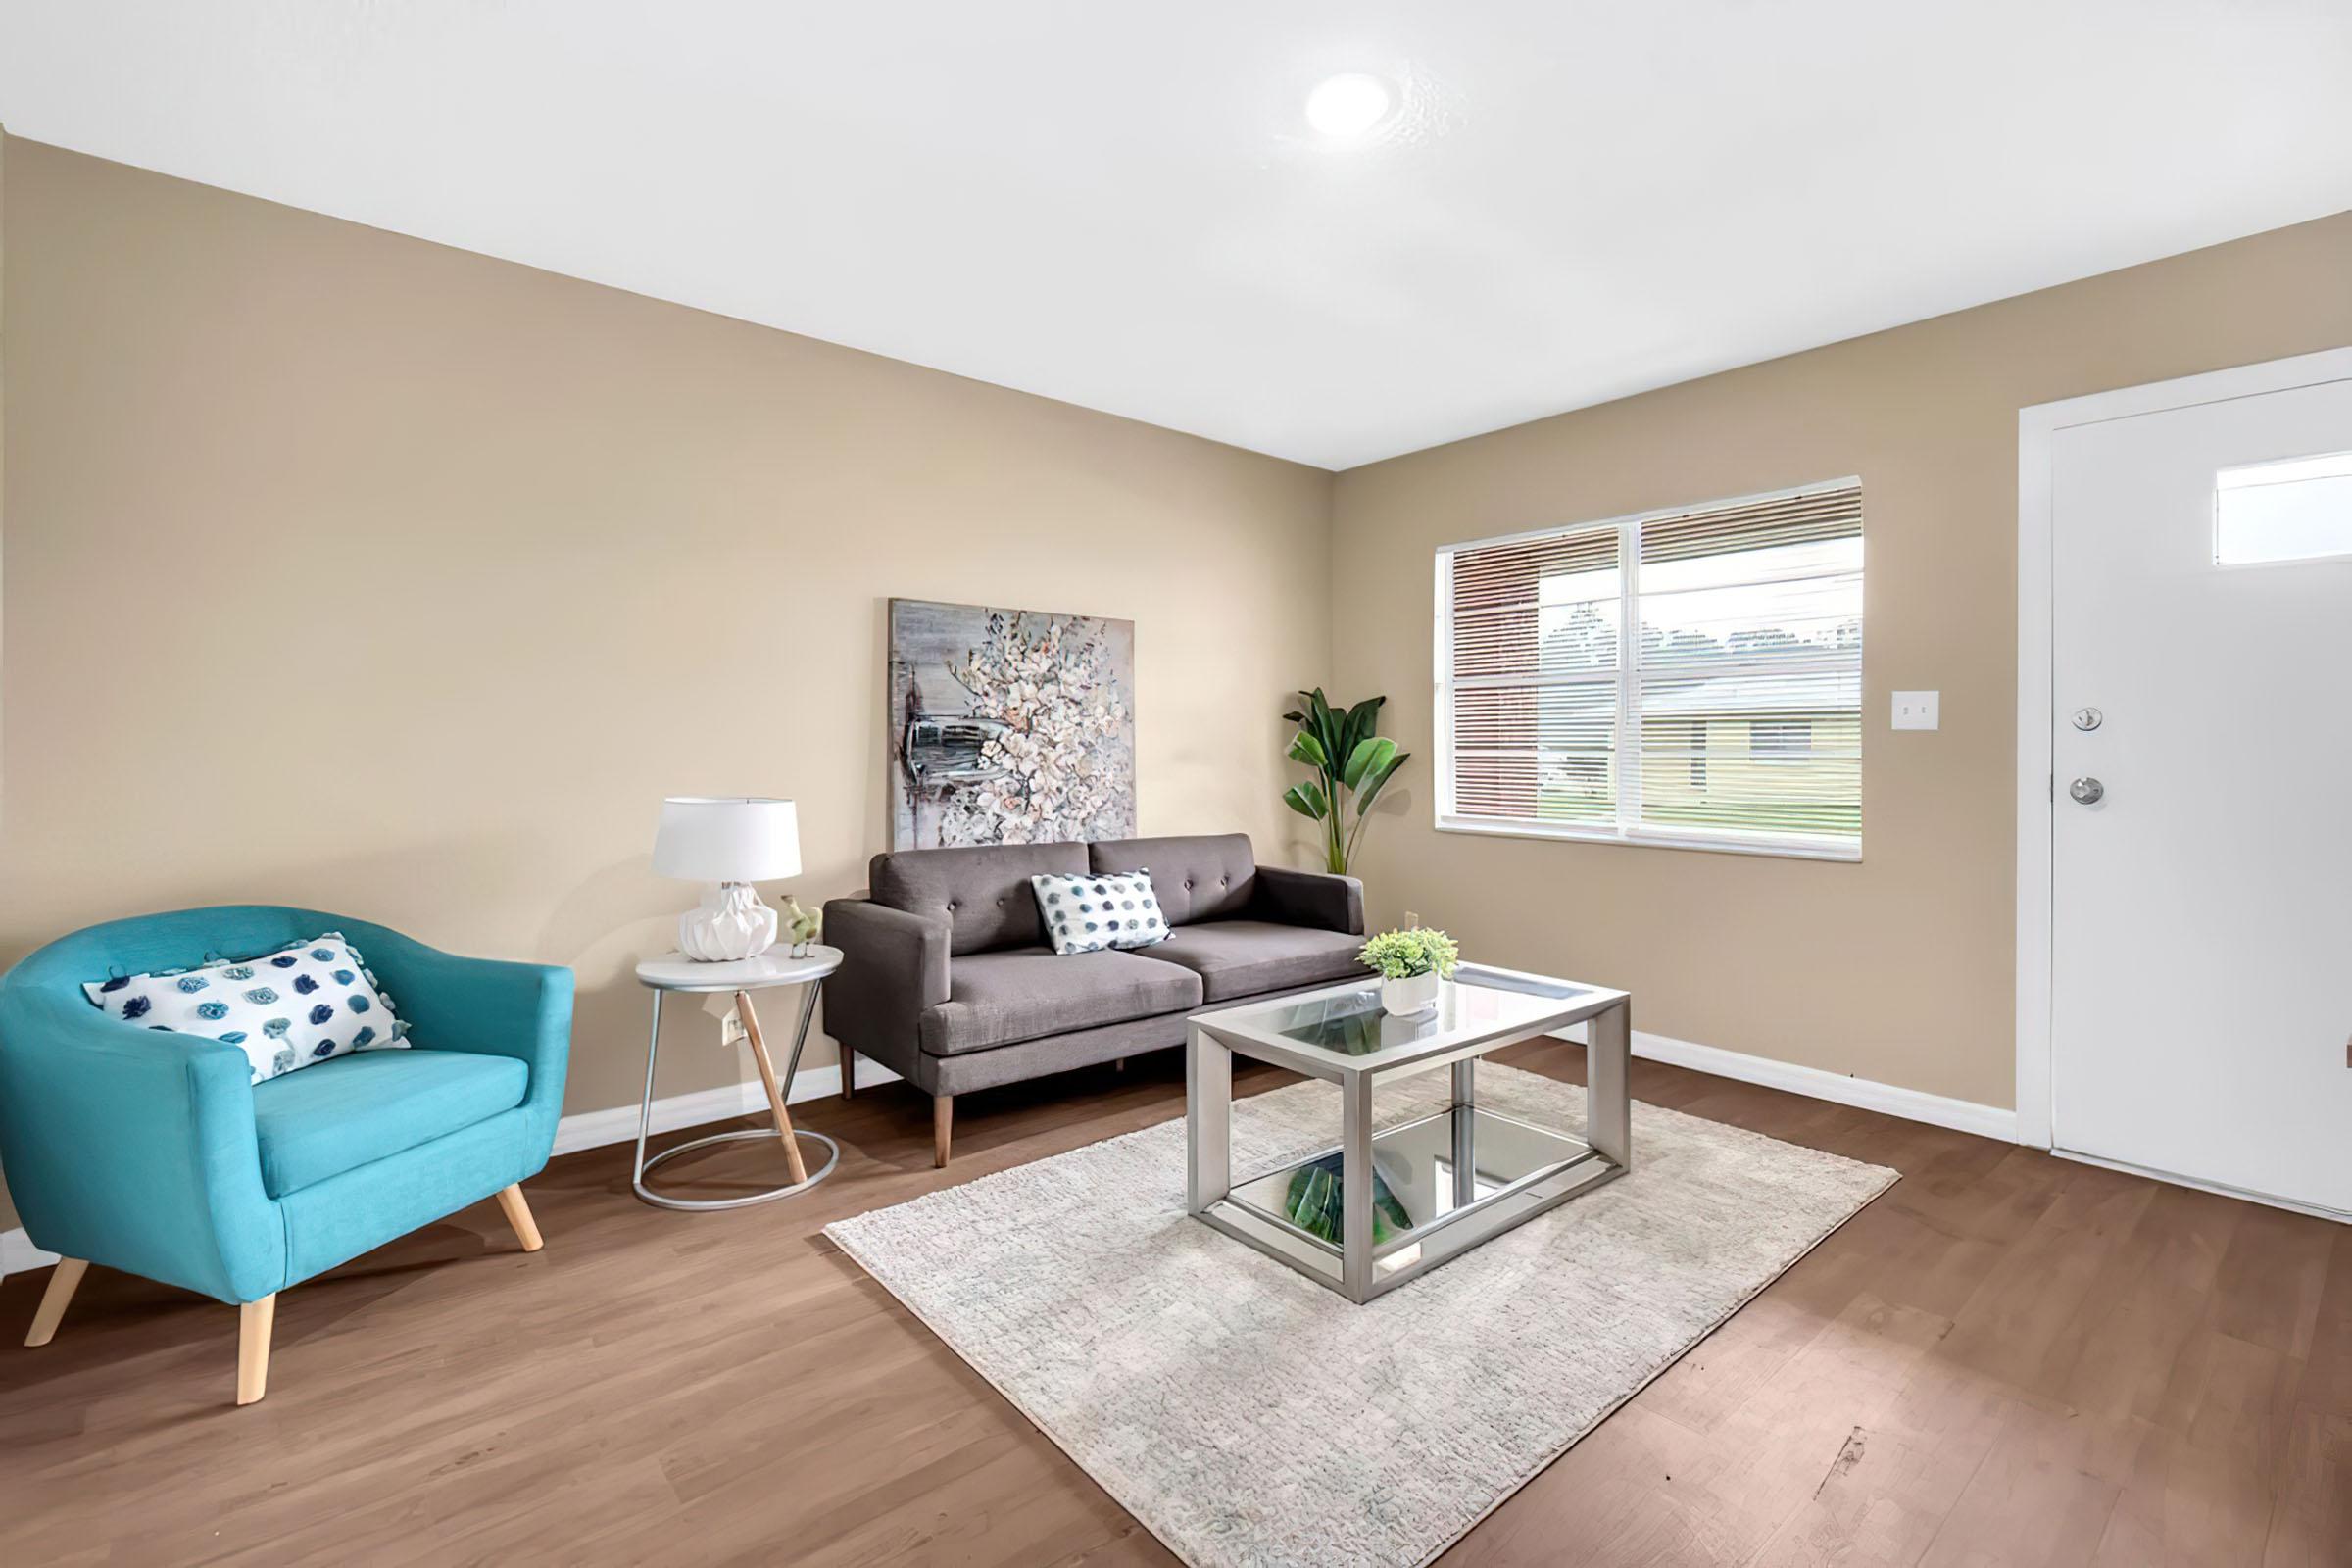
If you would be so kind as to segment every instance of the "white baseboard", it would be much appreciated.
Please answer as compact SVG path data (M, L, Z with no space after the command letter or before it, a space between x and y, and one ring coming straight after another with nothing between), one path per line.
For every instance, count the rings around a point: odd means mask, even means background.
M653 1102L651 1130L659 1134L741 1116L765 1113L767 1104L763 1086L755 1081L664 1098ZM552 1150L555 1156L635 1139L640 1105L630 1104L570 1114L561 1118ZM52 1264L58 1256L34 1247L22 1227L0 1232L0 1277ZM788 1104L839 1094L841 1079L839 1066L804 1069L796 1075ZM873 1061L860 1064L861 1089L898 1081L901 1076Z
M2015 1111L1815 1068L1638 1031L1631 1042L1634 1055L1718 1076L2006 1142L2017 1142L2018 1123ZM1558 1032L1563 1039L1584 1040L1582 1025Z
M732 1118L765 1113L767 1104L763 1087L756 1080L656 1100L652 1106L651 1131L660 1134ZM560 1121L552 1150L555 1156L635 1139L641 1107L634 1103L565 1115ZM788 1104L839 1094L841 1085L840 1067L803 1068L795 1077ZM864 1061L859 1066L860 1089L898 1081L901 1076L876 1062Z
M33 1246L22 1227L0 1232L0 1277L50 1265L58 1260L57 1254L45 1251Z
M2011 1110L1638 1031L1632 1043L1635 1055L1710 1074L2006 1142L2017 1141L2017 1114ZM754 1081L665 1098L653 1102L652 1130L661 1134L765 1110L763 1088ZM558 1155L631 1140L636 1136L640 1108L634 1103L563 1116L552 1150ZM56 1257L32 1247L22 1228L0 1234L0 1275L49 1265ZM839 1094L840 1068L807 1068L797 1075L789 1101L795 1102ZM899 1075L875 1062L860 1064L861 1089L899 1080ZM1559 1032L1562 1038L1583 1042L1582 1025Z

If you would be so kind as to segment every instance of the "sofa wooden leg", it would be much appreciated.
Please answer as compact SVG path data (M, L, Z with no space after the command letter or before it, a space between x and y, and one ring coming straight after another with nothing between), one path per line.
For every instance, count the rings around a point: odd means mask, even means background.
M256 1402L265 1396L274 1316L275 1297L274 1293L240 1306L239 1345L236 1402L240 1407Z
M87 1259L59 1258L37 1308L24 1343L27 1348L45 1346L53 1337L88 1267Z
M543 1248L543 1240L519 1185L512 1184L497 1193L497 1199L506 1218L514 1232L524 1251L533 1253Z
M949 1163L952 1132L953 1096L935 1095L933 1099L933 1123L935 1150L935 1168L943 1168Z

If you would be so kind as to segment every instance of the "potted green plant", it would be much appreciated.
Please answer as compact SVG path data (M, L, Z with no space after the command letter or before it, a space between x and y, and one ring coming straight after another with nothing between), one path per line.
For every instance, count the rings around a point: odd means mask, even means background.
M1292 809L1317 823L1328 872L1348 874L1356 844L1369 820L1369 811L1386 784L1409 758L1394 741L1376 734L1377 716L1386 696L1374 696L1346 709L1332 707L1320 689L1300 692L1301 706L1283 716L1299 727L1287 752L1290 759L1315 770L1317 778L1289 786L1282 798ZM1351 795L1353 803L1351 826L1344 808Z
M1382 1005L1391 1016L1412 1016L1437 1004L1442 981L1451 978L1458 964L1458 944L1444 931L1416 927L1380 933L1369 939L1359 951L1359 960L1382 976Z

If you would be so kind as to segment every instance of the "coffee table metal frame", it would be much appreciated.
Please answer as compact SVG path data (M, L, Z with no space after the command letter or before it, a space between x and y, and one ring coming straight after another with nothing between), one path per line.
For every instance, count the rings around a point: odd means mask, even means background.
M1362 981L1196 1013L1187 1022L1188 1207L1193 1216L1362 1304L1503 1232L1631 1170L1630 1078L1631 994L1490 966L1462 965L1451 985L1483 986L1531 998L1507 1018L1442 1028L1446 1004L1421 1035L1352 1056L1264 1027L1290 1007L1377 992L1377 982ZM1344 1101L1342 1143L1308 1159L1342 1158L1342 1242L1338 1247L1235 1195L1235 1190L1308 1161L1296 1160L1236 1181L1231 1168L1231 1062L1236 1053L1339 1085ZM1545 1128L1562 1146L1561 1156L1483 1193L1477 1190L1473 1141L1479 1119L1500 1116L1477 1105L1476 1063L1491 1051L1581 1022L1588 1025L1587 1125L1581 1138ZM1373 1241L1373 1153L1375 1143L1404 1129L1374 1129L1375 1087L1442 1068L1450 1072L1452 1135L1455 1206L1376 1248ZM1395 1032L1412 1036L1408 1020Z

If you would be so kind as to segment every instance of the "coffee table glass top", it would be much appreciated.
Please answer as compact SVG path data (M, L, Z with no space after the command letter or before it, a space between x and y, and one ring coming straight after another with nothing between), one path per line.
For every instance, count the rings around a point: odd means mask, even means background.
M1622 993L1467 963L1441 989L1437 1004L1422 1013L1398 1018L1385 1012L1378 981L1357 982L1263 1003L1197 1013L1196 1020L1225 1034L1357 1067L1385 1067L1472 1041L1500 1035L1532 1033L1558 1026L1566 1016L1584 1016L1622 999Z

